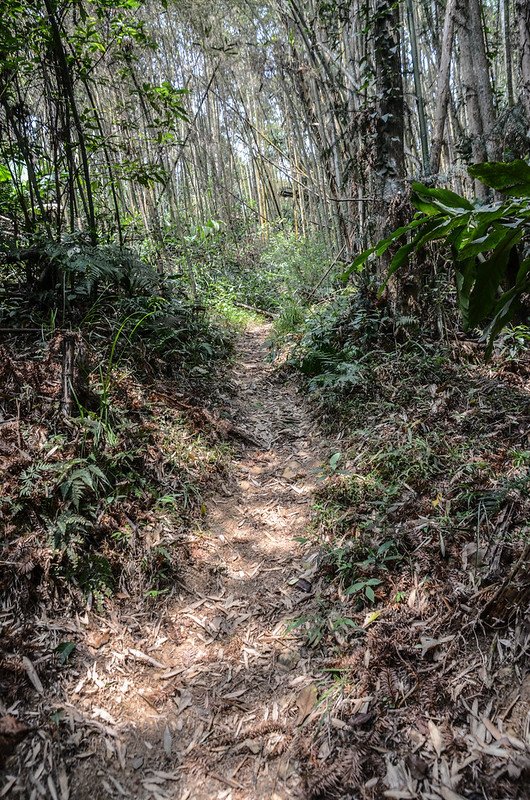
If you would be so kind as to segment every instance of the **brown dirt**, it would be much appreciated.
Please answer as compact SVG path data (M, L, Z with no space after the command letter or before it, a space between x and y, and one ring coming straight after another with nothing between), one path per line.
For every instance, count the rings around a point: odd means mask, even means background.
M293 385L283 383L267 363L266 326L254 328L241 337L234 375L235 390L229 413L234 427L263 445L239 444L233 483L207 500L204 523L189 535L190 561L173 596L164 602L136 604L124 596L106 619L90 613L69 626L84 638L77 648L76 670L52 696L42 700L57 712L55 737L41 731L26 748L18 775L7 775L9 796L71 798L97 800L111 797L245 800L296 797L300 786L299 763L300 743L316 699L309 659L286 629L311 586L307 578L294 585L311 566L304 563L294 538L302 533L308 521L311 493L326 448L302 398Z
M181 535L188 558L171 593L164 599L135 598L118 592L104 617L88 610L83 616L40 617L14 624L12 608L0 612L0 627L20 633L21 647L12 652L42 653L33 660L10 658L8 669L28 686L28 703L0 704L0 758L17 745L16 755L8 759L0 789L0 797L63 800L103 800L126 797L141 800L383 800L526 800L530 795L530 708L528 674L528 621L523 614L482 619L489 588L477 590L465 540L442 558L437 539L421 538L425 520L421 496L409 505L398 503L386 521L398 532L408 525L411 551L378 592L375 605L359 605L317 566L319 552L300 549L296 538L305 532L320 471L332 452L344 449L352 425L340 442L326 442L302 394L267 363L266 325L241 336L232 389L221 417L199 410L214 429L237 443L230 483L207 498L202 522ZM69 668L58 672L54 647L68 638L78 643ZM379 434L377 420L366 423L373 450ZM307 628L289 632L289 622L306 618ZM16 716L31 727L18 730ZM495 608L507 601L494 593ZM427 509L436 493L429 485ZM314 633L314 648L304 644ZM364 458L362 447L351 456Z

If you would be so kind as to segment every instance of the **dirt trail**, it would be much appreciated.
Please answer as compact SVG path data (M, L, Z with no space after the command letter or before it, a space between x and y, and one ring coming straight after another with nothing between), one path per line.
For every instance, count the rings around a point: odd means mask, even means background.
M235 404L231 409L232 422L263 446L241 445L235 467L235 482L225 492L209 498L205 526L191 538L191 562L183 575L181 597L169 600L156 625L145 611L123 612L111 620L109 631L92 633L93 664L69 692L68 707L73 730L97 726L99 743L83 742L81 734L73 733L72 761L66 765L72 798L130 797L179 800L288 798L301 796L299 744L304 734L304 722L314 702L310 663L295 641L285 634L286 623L300 615L310 587L295 539L307 524L315 474L327 452L297 388L280 380L267 361L266 326L253 328L241 337L234 374Z

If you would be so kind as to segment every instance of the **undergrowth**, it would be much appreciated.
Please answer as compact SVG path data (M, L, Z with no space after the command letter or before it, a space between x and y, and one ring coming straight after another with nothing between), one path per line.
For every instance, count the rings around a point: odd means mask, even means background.
M230 355L234 330L264 320L259 311L277 314L288 331L303 319L304 299L320 279L329 261L323 245L271 230L260 240L242 233L234 238L219 221L212 220L195 226L188 236L176 239L170 231L165 234L165 268L161 274L159 248L145 239L142 259L135 252L112 245L93 246L82 233L66 236L61 242L39 239L4 246L0 325L11 330L2 348L1 395L4 473L0 516L4 531L2 556L14 569L3 578L2 590L8 593L16 586L19 598L30 602L46 591L56 596L68 586L99 604L115 590L143 591L153 598L171 589L186 551L182 530L190 514L202 514L204 485L226 469L226 457L209 420L200 413L215 397L220 364ZM68 337L74 337L75 363L67 416L59 414L64 392L62 369Z
M2 349L0 411L2 418L0 523L2 527L2 559L13 568L2 573L1 593L30 604L46 594L53 605L67 591L101 605L106 596L116 591L143 592L153 598L171 590L186 555L184 527L191 514L200 515L206 486L225 472L227 458L216 432L202 415L201 406L214 399L220 364L231 351L231 334L211 318L205 306L194 299L185 285L162 275L131 252L110 246L94 248L78 235L61 243L35 242L19 251L3 268L6 275L0 307L0 324L9 330ZM69 413L59 413L64 400L64 355L67 341L73 341L75 367L69 376Z
M263 321L260 311L278 318L278 327L288 333L303 320L308 297L319 298L327 292L338 270L330 271L331 257L324 243L317 238L301 239L281 230L263 229L261 239L256 238L255 233L234 236L219 221L211 220L207 224L198 225L184 241L175 245L176 261L181 279L192 284L194 294L223 320L236 327L243 327L247 324ZM329 269L329 277L323 279Z
M288 337L283 368L297 372L304 392L313 399L315 414L334 442L334 451L323 466L314 498L312 521L301 540L305 555L304 571L293 585L304 594L286 631L313 664L321 726L314 725L313 752L329 746L339 762L342 748L391 750L384 785L398 786L389 779L395 764L407 764L405 785L416 795L438 780L440 757L458 765L459 796L522 797L527 783L527 761L512 753L514 772L501 772L497 750L475 756L477 719L495 718L504 731L516 734L521 751L526 729L517 705L525 694L528 639L530 516L530 461L527 424L530 408L529 329L521 325L506 331L496 344L492 361L484 361L484 347L472 339L450 335L439 339L418 333L419 319L392 314L386 306L349 288L308 310L305 321ZM415 772L410 758L410 744L415 735L423 772Z
M366 611L378 614L407 598L416 579L433 584L456 570L462 595L470 595L499 580L517 560L530 535L528 523L530 474L524 421L530 410L530 362L523 346L528 329L519 328L506 334L499 344L493 364L485 364L481 349L468 342L448 344L409 336L411 321L397 321L386 311L349 289L314 310L291 342L286 365L298 371L319 409L319 416L343 441L343 449L331 458L315 496L313 524L303 543L318 550L318 572L328 620L317 638L320 643L338 638L333 618L338 614L355 621L339 638L359 636ZM315 644L314 620L309 619L301 626ZM515 595L502 613L507 620L516 608ZM450 596L456 587L443 585L439 588Z

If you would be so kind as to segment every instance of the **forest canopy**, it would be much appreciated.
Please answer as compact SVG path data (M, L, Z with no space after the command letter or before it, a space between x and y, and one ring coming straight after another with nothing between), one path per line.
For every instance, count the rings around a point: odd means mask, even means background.
M393 217L399 222L400 200L411 179L427 180L484 200L488 189L466 174L469 163L518 159L527 155L530 108L529 12L525 0L424 2L377 0L341 3L223 2L216 4L126 0L115 2L10 2L3 5L1 38L2 212L17 237L42 232L55 239L83 230L89 237L131 242L144 235L161 244L169 229L182 236L196 220L221 219L231 230L240 225L289 224L303 236L319 230L332 247L350 257L384 233Z

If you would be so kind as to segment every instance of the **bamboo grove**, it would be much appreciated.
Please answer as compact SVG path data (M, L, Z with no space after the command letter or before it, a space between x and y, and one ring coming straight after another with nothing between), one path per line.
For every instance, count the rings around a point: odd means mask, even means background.
M350 258L397 221L409 182L416 179L481 196L481 184L473 185L465 169L470 163L524 157L529 150L530 104L530 8L526 0L346 0L342 2L225 0L212 4L205 2L110 0L21 0L2 4L0 35L2 58L0 77L0 196L2 227L20 242L42 235L55 240L80 232L92 242L113 240L121 244L142 241L162 252L169 239L189 233L194 224L220 219L232 233L256 227L264 237L270 226L287 226L301 237L320 232L334 254Z

